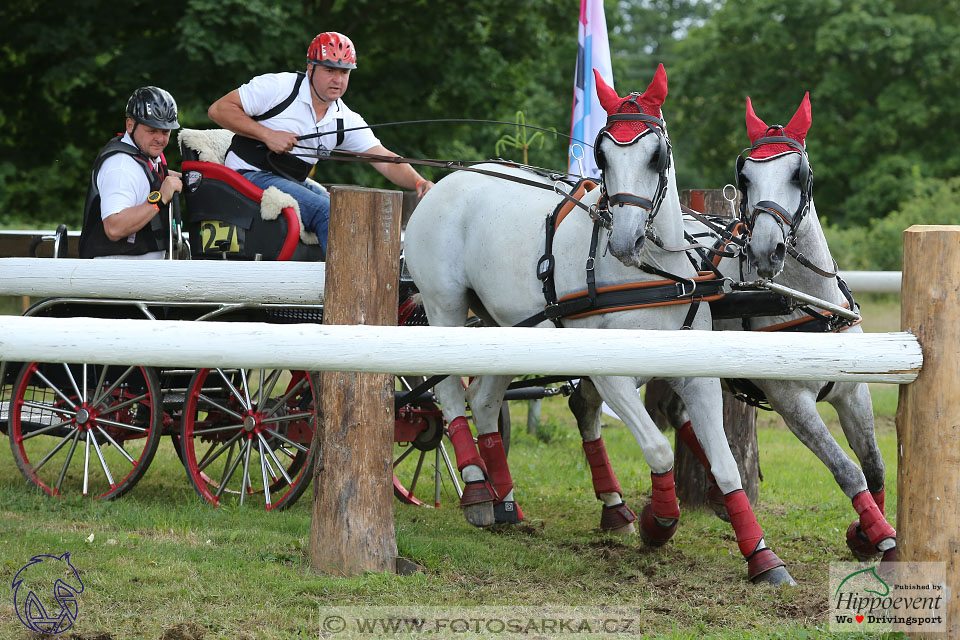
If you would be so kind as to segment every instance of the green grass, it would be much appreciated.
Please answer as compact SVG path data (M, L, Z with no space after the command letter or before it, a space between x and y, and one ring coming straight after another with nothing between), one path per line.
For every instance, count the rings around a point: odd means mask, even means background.
M522 526L480 531L469 526L449 499L438 510L395 505L395 525L400 555L425 567L422 572L407 576L373 574L344 578L315 575L309 569L310 495L282 514L247 508L215 509L199 502L166 438L146 476L130 495L110 503L47 498L29 490L14 464L8 445L0 446L0 580L7 585L32 555L69 553L85 584L74 629L82 638L318 638L320 607L420 604L451 607L564 605L602 611L604 607L632 606L644 637L680 639L813 638L858 637L827 632L827 572L830 562L850 561L843 532L856 515L824 466L773 415L762 413L758 431L763 478L756 512L770 544L787 563L799 586L780 589L750 584L730 526L709 513L682 508L681 525L672 542L655 550L637 539L618 539L598 532L600 505L594 498L580 440L562 397L543 402L542 417L550 438L528 435L524 427L526 403L512 403L513 441L510 456L518 496L528 519ZM608 419L603 434L627 500L637 511L648 500L650 472L631 435L619 421ZM879 442L887 464L887 512L892 523L896 521L896 436L892 420L897 387L877 384L873 389ZM0 638L34 639L17 621L9 591L0 601ZM889 301L879 301L875 317L898 318ZM824 411L831 429L845 446L834 417Z

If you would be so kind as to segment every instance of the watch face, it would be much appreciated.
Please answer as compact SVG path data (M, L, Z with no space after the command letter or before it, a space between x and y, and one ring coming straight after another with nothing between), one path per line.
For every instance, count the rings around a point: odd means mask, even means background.
M161 193L158 191L152 191L148 196L147 201L152 204L156 204L160 202L162 197Z

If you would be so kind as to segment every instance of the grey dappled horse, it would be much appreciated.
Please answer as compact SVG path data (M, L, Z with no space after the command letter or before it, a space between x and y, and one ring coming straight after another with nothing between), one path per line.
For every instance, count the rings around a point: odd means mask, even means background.
M476 167L505 177L459 172L441 180L418 205L405 231L405 257L432 325L463 326L471 309L490 325L517 326L544 309L545 298L537 270L549 272L559 302L589 298L589 276L595 276L596 291L620 285L664 280L663 272L685 280L697 275L685 255L660 250L655 243L675 246L683 242L683 224L669 142L660 109L668 90L662 64L646 91L621 98L596 73L598 97L608 115L607 125L597 138L595 152L603 173L602 186L587 193L582 200L593 216L576 207L555 228L551 251L547 251L547 216L563 201L550 179L521 169L492 164ZM461 503L467 521L477 526L523 519L513 495L513 484L497 428L499 408L510 378L506 376L481 376L465 392L458 378L448 378L435 386L465 486ZM793 582L783 563L765 544L762 531L742 489L739 474L722 428L720 383L717 379L688 378L667 380L687 408L694 429L725 498L741 552L748 561L748 578L772 583ZM643 537L652 544L663 544L674 534L680 514L674 489L672 448L645 410L636 390L648 377L596 377L582 383L618 412L640 445L652 476L653 498L640 515ZM705 331L712 326L707 304L692 309L688 299L678 304L590 314L590 309L556 320L563 327L676 330L685 325ZM605 504L604 517L628 528L637 517L625 506L605 453L597 421L585 427L585 444L597 494ZM465 417L465 396L469 399L479 436L475 445ZM519 183L512 179L540 182L542 189ZM536 326L554 326L542 319Z
M737 182L742 195L740 216L748 238L744 258L725 257L716 265L724 276L749 282L763 277L839 306L850 306L849 292L837 277L836 265L827 246L812 197L813 176L803 141L811 124L809 94L787 126L768 126L755 115L751 102L747 98L746 123L751 146L737 160ZM868 559L882 552L885 563L896 559L896 533L884 516L884 464L875 437L872 403L867 384L850 382L832 383L798 381L752 380L795 435L826 465L860 516L847 529L847 544L858 559ZM799 309L788 315L714 321L714 330L862 331L861 327L830 313ZM836 409L847 440L862 465L863 472L832 437L816 408L819 399L828 402ZM682 404L667 400L662 408L678 427L678 433L704 463L705 459L683 413ZM571 398L571 407L578 416L584 413L584 403L599 415L597 400L583 399L578 391ZM690 235L701 236L711 232L699 221L688 221L686 228Z

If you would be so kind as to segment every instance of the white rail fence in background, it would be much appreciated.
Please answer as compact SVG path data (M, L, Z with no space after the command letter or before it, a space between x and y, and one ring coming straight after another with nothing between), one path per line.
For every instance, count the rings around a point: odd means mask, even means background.
M127 298L154 302L173 301L218 302L254 302L288 304L323 304L324 263L290 262L252 262L199 260L195 261L151 261L30 258L0 258L0 295L12 296L55 297ZM900 293L901 271L841 271L840 275L855 293Z
M0 263L0 296L58 297L141 300L151 302L211 302L297 304L322 304L325 279L325 264L321 262L231 261L198 260L194 261L61 259L43 258L1 258Z
M902 271L839 271L840 276L850 287L854 294L863 293L900 293L902 276Z

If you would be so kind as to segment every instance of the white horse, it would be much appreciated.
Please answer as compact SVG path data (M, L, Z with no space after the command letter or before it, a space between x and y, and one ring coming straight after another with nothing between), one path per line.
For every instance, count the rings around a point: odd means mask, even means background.
M748 238L744 255L724 258L716 263L722 275L749 282L764 278L842 307L852 307L852 297L837 277L836 265L827 246L812 197L812 172L803 142L812 120L808 93L788 125L769 127L756 116L748 97L746 115L747 130L751 145L737 160L737 183L742 195L740 216ZM751 380L792 431L829 468L840 487L851 500L859 517L847 529L847 544L858 559L867 559L882 553L884 563L896 559L896 533L884 516L884 465L875 437L871 398L866 383L830 383L797 381ZM715 330L862 331L858 321L853 323L831 313L804 307L778 316L746 317L739 319L716 319L713 326ZM819 400L827 401L836 409L847 440L863 466L863 472L833 438L815 407ZM680 405L667 399L662 408L678 427L678 433L702 462L706 461ZM578 391L571 398L571 407L578 416L600 411L597 399ZM712 233L704 224L692 219L685 225L689 234L702 238Z
M661 64L647 91L622 98L596 74L599 100L608 114L608 124L598 137L594 149L603 174L602 187L584 195L582 202L592 216L577 208L563 219L548 242L547 216L564 200L551 180L522 169L487 163L476 168L502 177L460 171L440 181L420 202L405 231L405 259L421 295L431 325L463 326L471 309L491 325L518 325L544 309L545 291L549 302L559 299L559 307L574 312L556 320L563 327L677 329L685 325L705 331L712 326L708 306L689 304L689 298L670 305L601 312L578 304L592 298L585 290L602 295L640 283L668 280L663 288L680 289L697 274L685 256L660 250L647 236L669 246L683 242L682 218L669 142L659 108L667 94L666 75ZM465 488L461 503L467 521L477 526L523 519L513 495L513 484L497 429L497 417L509 377L486 376L476 379L466 391L479 433L475 444L465 417L465 393L459 379L447 378L436 387ZM750 579L774 583L793 582L783 563L764 542L763 533L742 490L739 474L722 429L720 383L715 379L669 379L669 383L684 402L727 505ZM622 417L641 447L652 476L652 500L641 513L641 530L648 543L663 544L674 534L680 514L673 479L673 451L646 411L636 391L649 378L595 377L587 383ZM636 517L625 505L602 446L598 422L586 446L598 496L605 503L604 519L628 528ZM536 326L553 326L540 315ZM539 183L543 189L516 182Z

